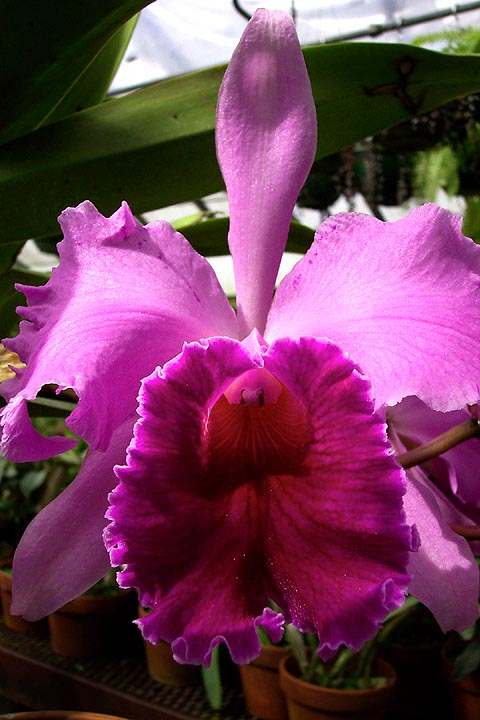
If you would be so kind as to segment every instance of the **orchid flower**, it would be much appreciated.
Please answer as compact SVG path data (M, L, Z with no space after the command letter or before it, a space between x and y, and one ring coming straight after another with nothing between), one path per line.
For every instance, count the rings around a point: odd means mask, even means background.
M474 552L479 555L479 543L472 545L458 532L472 530L472 539L477 539L480 522L480 440L478 435L446 451L420 467L409 468L407 475L407 490L404 500L407 521L415 524L422 540L418 552L411 554L408 570L412 575L409 591L432 610L442 629L465 628L469 617L475 619L478 607L479 581L478 567ZM424 447L435 438L444 437L449 430L474 421L466 409L441 413L434 411L416 397L408 397L394 407L388 409L389 437L399 456L406 447Z
M408 565L418 543L417 533L405 520L403 497L408 478L395 459L386 435L385 408L413 394L439 412L455 410L478 400L479 249L461 234L458 218L430 204L395 223L383 223L368 216L345 214L328 219L318 230L312 248L281 283L272 302L276 277L297 195L312 165L316 141L316 116L308 77L291 17L259 9L249 23L232 58L220 89L216 125L217 153L230 201L229 247L233 256L238 314L234 313L210 267L168 223L138 224L126 204L107 219L88 202L64 211L60 219L65 239L59 244L60 264L44 288L23 287L28 303L18 338L6 343L27 365L1 387L8 403L2 412L2 452L17 462L45 458L72 447L71 439L40 437L29 421L26 403L47 383L74 389L80 401L67 423L90 446L79 476L28 528L15 556L13 611L32 619L46 614L92 585L109 566L102 534L113 566L126 566L118 576L121 586L138 588L141 603L153 609L139 624L148 641L168 640L179 662L208 663L214 645L224 640L235 662L248 662L260 651L256 627L263 626L275 641L281 636L283 619L320 636L319 654L327 659L342 643L356 649L375 633L388 612L401 605L410 584ZM453 618L457 626L471 624L471 583L468 600ZM455 577L456 567L438 568L433 580ZM283 616L267 608L269 598L281 608Z

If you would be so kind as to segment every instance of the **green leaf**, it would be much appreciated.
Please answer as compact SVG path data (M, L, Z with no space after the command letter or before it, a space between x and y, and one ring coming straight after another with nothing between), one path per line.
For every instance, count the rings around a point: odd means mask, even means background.
M17 255L24 243L18 240L13 241L9 241L5 238L0 238L0 279L11 268L15 261ZM2 240L6 240L3 243Z
M477 670L480 665L480 640L475 639L466 645L460 654L456 658L454 664L454 679L458 681L463 680Z
M216 710L221 709L223 696L223 690L220 670L219 653L219 646L217 645L213 650L211 659L211 663L209 668L202 667L202 678L205 691L209 702L212 708Z
M476 196L468 196L466 199L466 209L463 224L462 231L467 237L471 237L476 243L480 243L480 198Z
M87 198L91 199L104 214L110 214L127 198L135 213L195 198L221 188L221 176L215 158L213 128L217 90L223 71L217 68L171 80L79 113L0 148L0 212L3 226L2 241L16 241L53 234L58 230L56 218L65 207L77 204ZM27 207L15 206L19 201L27 203Z
M459 188L458 157L451 145L438 145L428 150L418 153L416 159L413 171L413 184L416 197L426 201L435 201L438 191L443 187L450 196L456 194Z
M45 398L39 396L34 400L28 401L28 410L30 417L55 417L64 418L68 417L75 408L76 404L60 400Z
M480 57L476 55L454 55L436 52L403 44L361 43L344 43L311 48L306 48L304 52L309 72L318 115L319 131L317 157L324 157L356 142L455 99L480 90Z
M77 100L82 105L96 103L105 93L118 62L118 55L125 49L125 41L131 30L131 26L122 31L109 43L117 31L151 0L63 0L59 3L55 0L26 0L20 3L15 0L2 0L0 5L2 26L0 93L2 100L2 111L0 119L0 142L4 142L38 127L53 117L52 113L63 105L62 115L76 108ZM84 81L78 81L94 60L95 68Z
M20 283L30 285L42 285L49 277L42 273L37 273L18 270L13 270L6 274L0 277L3 289L0 295L0 338L10 337L16 333L19 319L16 313L16 307L25 304L25 297L14 289L14 283Z
M19 484L20 489L24 497L28 499L33 492L44 484L48 472L46 468L43 468L39 470L31 470L26 472L21 478Z
M222 188L222 181L215 157L214 128L216 98L224 67L219 67L172 79L71 116L0 148L0 215L2 219L2 243L19 243L30 237L40 237L57 232L56 217L63 208L90 198L105 215L112 213L125 198L137 213L204 196ZM365 137L404 121L415 113L432 109L454 98L480 90L480 56L453 56L404 45L350 43L309 48L305 51L318 113L319 130L318 157L324 157Z
M98 54L71 87L60 103L48 117L48 124L57 121L73 113L95 105L104 99L127 48L130 39L138 19L138 14L121 27L114 34L106 43Z

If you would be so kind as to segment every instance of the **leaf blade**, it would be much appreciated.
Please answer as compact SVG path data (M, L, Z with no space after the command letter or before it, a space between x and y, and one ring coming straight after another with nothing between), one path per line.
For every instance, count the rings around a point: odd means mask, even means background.
M14 0L2 0L1 14L2 22L2 42L0 50L0 95L2 99L2 112L0 120L0 142L4 142L40 126L59 105L115 32L151 0L104 0L100 3L95 0L63 0L60 4L54 0L29 0L19 3ZM103 92L107 89L102 78Z
M106 214L113 212L123 199L127 199L135 212L140 213L178 202L199 198L221 189L223 185L215 156L214 129L216 98L224 67L217 67L170 80L72 116L0 148L0 212L3 222L2 242L20 242L29 237L40 237L57 232L56 217L63 208L89 198ZM411 116L413 106L423 111L480 89L480 56L453 56L403 45L351 44L306 48L305 55L310 74L319 117L318 157L324 157L365 137L404 121Z

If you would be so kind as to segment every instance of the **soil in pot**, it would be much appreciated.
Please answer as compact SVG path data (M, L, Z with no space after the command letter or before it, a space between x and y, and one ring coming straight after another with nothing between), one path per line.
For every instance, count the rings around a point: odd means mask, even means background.
M294 655L289 655L281 661L279 666L280 676L280 684L286 696L289 716L290 720L384 720L388 708L392 703L395 695L396 677L395 670L385 661L378 659L374 664L374 674L386 677L387 681L385 686L361 690L346 690L323 687L305 682L298 677L298 668Z
M52 648L59 655L69 657L104 657L117 655L122 656L135 654L141 644L138 630L133 624L136 614L137 599L133 591L121 591L108 595L83 595L71 601L49 616L50 637Z
M288 715L286 700L280 685L279 668L280 661L289 654L289 650L284 647L272 645L262 645L260 656L248 664L239 666L240 676L243 690L248 711L254 716L267 720L288 720Z
M30 633L44 635L48 634L48 622L46 618L33 622L25 620L23 617L10 614L12 598L12 579L10 570L5 567L0 569L0 591L2 612L5 624L9 628L16 631L24 633Z

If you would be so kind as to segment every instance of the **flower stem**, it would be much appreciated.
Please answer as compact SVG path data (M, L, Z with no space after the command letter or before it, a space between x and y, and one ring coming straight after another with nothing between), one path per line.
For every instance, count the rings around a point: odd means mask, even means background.
M461 443L467 440L480 437L480 423L478 419L470 418L462 422L425 444L408 451L398 454L395 458L404 469L407 469L431 460Z
M453 531L468 540L480 540L480 525L469 525L451 524L450 526Z

